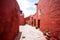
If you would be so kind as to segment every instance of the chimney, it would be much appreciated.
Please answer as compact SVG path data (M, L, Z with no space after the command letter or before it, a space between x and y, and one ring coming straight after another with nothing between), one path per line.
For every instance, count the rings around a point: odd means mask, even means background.
M22 13L22 11L20 10L21 15Z
M38 3L35 3L35 5L38 5Z

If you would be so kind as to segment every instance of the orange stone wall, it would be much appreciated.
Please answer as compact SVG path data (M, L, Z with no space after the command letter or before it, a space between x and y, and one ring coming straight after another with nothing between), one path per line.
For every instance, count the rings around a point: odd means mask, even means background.
M36 12L33 16L33 27L35 23L36 26L37 29L38 27L38 13ZM35 22L34 21L35 19Z
M0 0L0 40L14 40L14 39L18 33L19 31L19 20L18 15L19 7L16 1L17 0Z
M33 16L33 26L37 26L35 27L38 28L38 4L36 2L35 6L36 4L36 12Z
M59 40L60 40L60 0L39 0L39 4L38 2L39 6L40 10L41 8L41 12L40 25L40 29L41 31L45 31L46 29L49 30L49 31L52 35L53 36L57 38Z

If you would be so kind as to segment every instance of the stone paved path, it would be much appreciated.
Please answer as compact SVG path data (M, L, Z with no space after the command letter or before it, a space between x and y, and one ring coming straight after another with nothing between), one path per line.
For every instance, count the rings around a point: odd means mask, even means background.
M44 36L43 36L41 31L38 29L34 29L36 28L29 25L25 24L27 25L21 26L20 27L19 31L23 33L22 34L20 40L46 40Z

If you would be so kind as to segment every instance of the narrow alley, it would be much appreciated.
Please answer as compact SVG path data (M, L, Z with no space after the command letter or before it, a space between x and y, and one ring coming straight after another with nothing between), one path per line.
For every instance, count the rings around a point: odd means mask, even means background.
M25 24L27 25L21 26L20 25L20 29L19 29L21 33L22 31L22 34L20 40L46 40L45 37L45 35L44 37L42 33L39 29L35 29L37 28L30 26L32 25Z
M0 40L60 40L60 0L0 0Z

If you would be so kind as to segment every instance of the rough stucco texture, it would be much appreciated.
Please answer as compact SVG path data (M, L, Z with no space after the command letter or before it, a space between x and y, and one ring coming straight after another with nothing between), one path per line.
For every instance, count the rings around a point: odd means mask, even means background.
M45 31L47 28L51 34L52 32L52 36L54 36L59 40L60 40L60 0L40 0L39 5L39 6L41 10L40 25L40 27L41 31Z
M18 20L18 13L17 13L19 9L18 6L17 2L15 1L17 0L0 0L0 40L14 40L14 38L18 32L19 25Z

